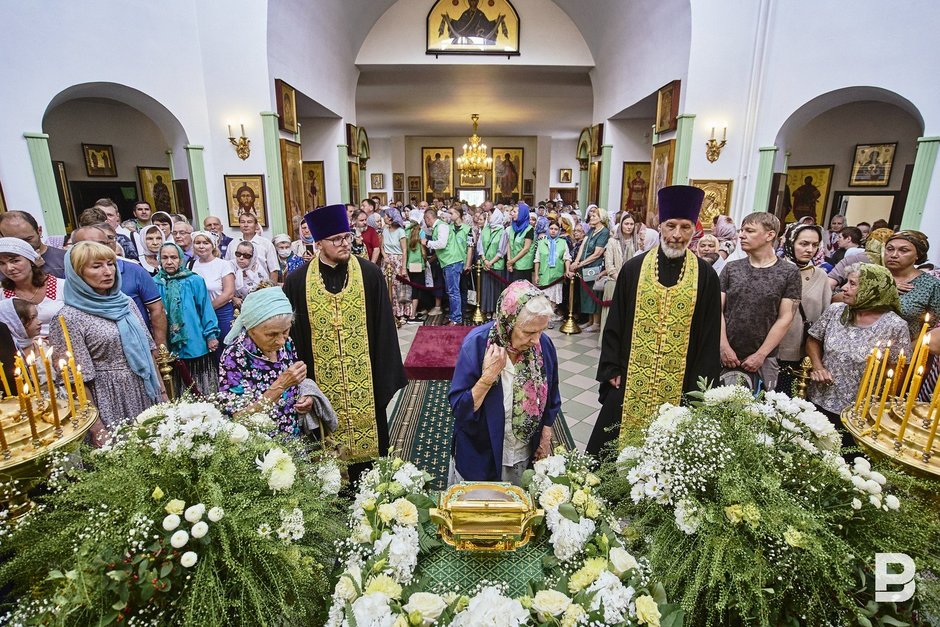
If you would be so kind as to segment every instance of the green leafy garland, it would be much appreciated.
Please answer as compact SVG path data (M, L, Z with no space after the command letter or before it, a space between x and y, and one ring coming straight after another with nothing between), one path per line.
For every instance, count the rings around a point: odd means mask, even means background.
M937 616L937 580L929 574L939 572L940 525L936 506L924 497L937 488L896 471L889 464L874 470L868 460L859 456L850 466L840 455L839 433L810 403L774 392L755 398L741 387L723 387L696 393L691 408L662 405L641 448L625 448L618 459L603 466L600 493L614 504L616 516L629 521L631 545L648 554L653 570L662 576L668 593L682 604L691 625L906 625L929 613ZM875 603L872 571L876 552L904 552L913 558L919 571L915 600L904 603Z
M297 441L267 437L274 424L267 415L259 412L237 423L224 418L214 404L181 402L156 406L143 413L119 442L107 450L83 450L83 467L69 469L65 458L54 459L52 490L26 519L0 529L0 582L11 585L19 603L5 621L15 625L215 625L322 624L325 619L334 542L344 532L336 496L342 476L333 461L315 462Z

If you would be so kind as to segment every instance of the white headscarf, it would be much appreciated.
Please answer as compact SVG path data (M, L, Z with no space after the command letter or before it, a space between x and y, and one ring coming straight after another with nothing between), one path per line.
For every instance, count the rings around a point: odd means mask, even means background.
M11 334L17 349L23 349L27 347L32 343L21 320L15 311L14 298L8 299L0 300L0 322L7 326Z
M503 213L498 208L494 208L490 216L489 223L490 227L503 226L504 224L505 218Z

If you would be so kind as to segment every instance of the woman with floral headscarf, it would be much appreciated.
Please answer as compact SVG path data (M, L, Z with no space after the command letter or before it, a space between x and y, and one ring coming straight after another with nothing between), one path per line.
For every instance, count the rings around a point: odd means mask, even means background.
M854 402L863 376L868 354L876 343L892 342L891 359L895 360L901 350L910 357L910 337L907 325L900 315L901 307L895 283L889 271L875 264L857 264L848 269L848 280L844 289L845 302L832 304L812 326L806 344L806 352L812 363L812 383L809 389L809 397L830 419L837 429L842 429L839 413ZM854 446L851 436L843 431L843 445Z
M885 243L883 254L885 267L890 271L900 294L900 315L907 321L912 339L917 336L924 321L924 315L928 314L935 325L940 317L940 280L918 267L928 262L929 241L923 232L912 230L904 230L893 234Z
M552 428L561 406L559 387L556 349L545 331L552 315L552 305L538 288L526 281L517 281L508 286L500 297L495 321L474 328L464 339L453 375L449 399L455 417L451 453L449 484L464 480L483 481L506 481L519 485L524 471L533 462L550 454Z
M160 250L160 270L154 279L167 313L169 350L185 363L192 378L192 383L201 395L210 395L216 393L218 388L218 378L212 352L218 347L220 331L205 282L199 275L186 268L182 261L185 256L179 246L173 243L165 243ZM175 389L178 395L183 391L178 381Z
M778 347L778 362L780 369L776 389L791 395L794 376L800 366L800 362L805 355L806 329L819 318L832 302L832 290L827 275L817 264L824 233L820 226L813 224L794 223L784 233L784 257L798 267L800 271L802 294L798 309L793 318L790 327Z
M405 223L398 209L390 206L386 211L384 217L384 226L382 230L382 261L383 271L392 278L392 304L393 314L398 321L400 326L408 321L413 315L410 298L412 289L394 277L408 279L408 274L403 257L408 248L408 234L405 229Z

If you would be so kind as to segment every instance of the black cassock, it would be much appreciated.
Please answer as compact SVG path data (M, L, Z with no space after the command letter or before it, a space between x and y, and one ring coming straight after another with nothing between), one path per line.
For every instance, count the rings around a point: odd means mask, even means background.
M602 340L601 351L596 379L600 382L599 397L602 407L587 447L589 454L598 455L606 444L619 436L626 374L635 314L636 298L642 264L647 252L626 261L619 273ZM683 387L683 393L698 390L698 377L705 377L715 384L720 374L720 345L721 307L719 278L713 268L706 262L696 256L699 268L696 301L693 311ZM659 279L662 286L669 287L677 284L685 257L674 259L667 258L658 247ZM614 388L608 381L618 375L622 376L620 388Z
M368 336L373 384L373 393L380 454L384 456L388 452L389 438L386 408L395 392L408 383L403 367L395 322L383 273L375 264L360 258L359 262L364 286L366 321L366 332ZM335 294L340 292L346 283L348 267L345 263L332 267L317 260L312 260L289 274L286 279L283 288L294 309L295 317L291 333L298 356L307 366L307 376L316 382L306 290L308 263L319 262L319 270L327 291Z

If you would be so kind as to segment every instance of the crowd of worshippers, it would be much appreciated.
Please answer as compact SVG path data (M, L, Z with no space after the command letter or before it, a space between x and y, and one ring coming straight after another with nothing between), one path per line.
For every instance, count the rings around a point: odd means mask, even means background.
M93 435L98 439L167 395L152 356L162 344L178 357L175 389L242 400L252 394L278 403L279 430L295 435L313 402L305 369L294 353L286 353L296 307L272 296L293 272L304 272L323 250L306 220L295 220L293 233L266 238L253 212L240 214L237 237L226 235L219 217L209 216L198 231L184 216L153 212L145 201L134 205L134 220L122 222L116 203L104 198L81 214L78 227L65 237L45 237L31 214L13 210L0 215L0 360L9 370L13 353L54 349L53 364L65 355L64 329L68 328L74 352L102 418ZM716 273L720 291L720 361L723 373L759 389L792 392L800 361L808 355L812 363L810 399L833 417L854 399L868 352L878 341L910 356L911 344L928 314L931 327L940 323L940 273L928 259L928 237L916 230L893 231L884 220L848 226L841 214L833 217L827 230L808 218L784 225L770 213L748 214L739 224L722 214L705 226L697 219L688 249ZM439 323L468 324L477 306L488 321L498 317L500 296L511 282L528 281L546 297L550 308L549 329L571 311L586 333L596 333L602 350L606 341L630 342L619 333L603 333L620 270L629 260L661 245L657 216L645 216L549 201L530 207L524 202L472 205L450 200L381 206L369 198L347 207L349 249L364 265L377 264L391 289L389 314L398 326L440 316ZM932 394L940 359L931 358L921 395ZM931 334L930 354L940 354L940 333ZM232 372L250 371L251 386ZM608 379L601 367L597 376L603 387ZM566 279L574 282L572 303ZM264 292L264 300L248 296Z

